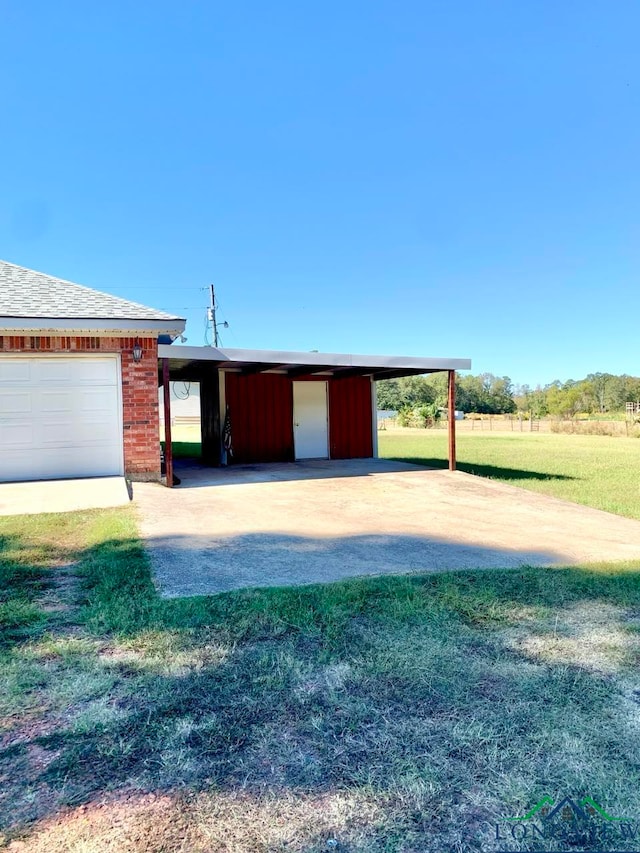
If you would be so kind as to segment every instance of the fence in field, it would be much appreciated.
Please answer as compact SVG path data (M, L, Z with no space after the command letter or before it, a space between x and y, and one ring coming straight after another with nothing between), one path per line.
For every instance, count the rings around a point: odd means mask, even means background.
M640 417L640 401L636 402L626 402L626 415L627 419L633 420L638 417Z
M606 419L588 420L584 419L532 418L517 414L509 415L492 415L466 414L463 420L456 420L456 429L458 433L548 433L621 436L640 436L640 425L629 419L624 420ZM380 421L378 425L381 430L395 430L410 429L414 432L422 431L420 427L400 427L395 418L387 418ZM448 424L445 417L436 424L435 429L446 430Z
M456 428L457 432L492 433L516 432L521 433L557 433L591 435L636 436L640 435L640 424L629 418L625 420L604 419L590 420L583 419L533 418L518 414L506 415L484 415L466 413L463 419L456 419ZM200 417L193 415L179 415L171 417L172 426L195 429L200 423ZM378 430L397 429L408 429L423 431L418 427L400 427L395 416L378 417ZM447 423L446 417L439 420L434 428L446 431ZM163 426L162 412L159 420Z

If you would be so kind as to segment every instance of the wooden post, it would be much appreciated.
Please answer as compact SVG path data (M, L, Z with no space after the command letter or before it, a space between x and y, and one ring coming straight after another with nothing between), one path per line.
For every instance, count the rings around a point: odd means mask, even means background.
M450 471L456 471L456 438L455 415L455 370L448 370L448 443L449 447L448 451L449 467Z
M173 488L173 460L172 449L171 426L170 384L169 381L169 362L168 358L162 358L162 365L163 391L165 435L165 460L166 482L167 487Z

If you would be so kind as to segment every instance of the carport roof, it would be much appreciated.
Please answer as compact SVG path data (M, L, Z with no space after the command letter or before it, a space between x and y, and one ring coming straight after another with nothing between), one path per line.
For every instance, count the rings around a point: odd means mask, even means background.
M471 359L344 354L337 353L276 351L166 345L161 344L158 349L159 359L168 358L171 379L196 379L210 367L214 367L242 372L246 374L276 371L294 376L298 375L321 374L344 377L352 375L371 375L376 379L387 379L450 370L467 370L471 368Z

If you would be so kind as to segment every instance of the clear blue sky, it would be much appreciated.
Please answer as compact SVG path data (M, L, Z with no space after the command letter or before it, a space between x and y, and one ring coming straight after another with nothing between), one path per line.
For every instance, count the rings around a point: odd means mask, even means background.
M640 374L640 4L623 0L551 0L342 2L129 2L83 3L0 0L0 171L0 257L187 316L189 344L203 344L205 287L214 281L230 328L223 340L226 346L472 357L474 372L489 371L531 383L578 377L595 370Z

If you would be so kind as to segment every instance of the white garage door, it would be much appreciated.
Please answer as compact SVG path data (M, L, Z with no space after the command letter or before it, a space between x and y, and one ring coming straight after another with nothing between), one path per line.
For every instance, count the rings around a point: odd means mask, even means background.
M123 473L123 453L119 359L115 356L88 357L76 356L14 357L0 355L0 481L9 481L116 475Z

